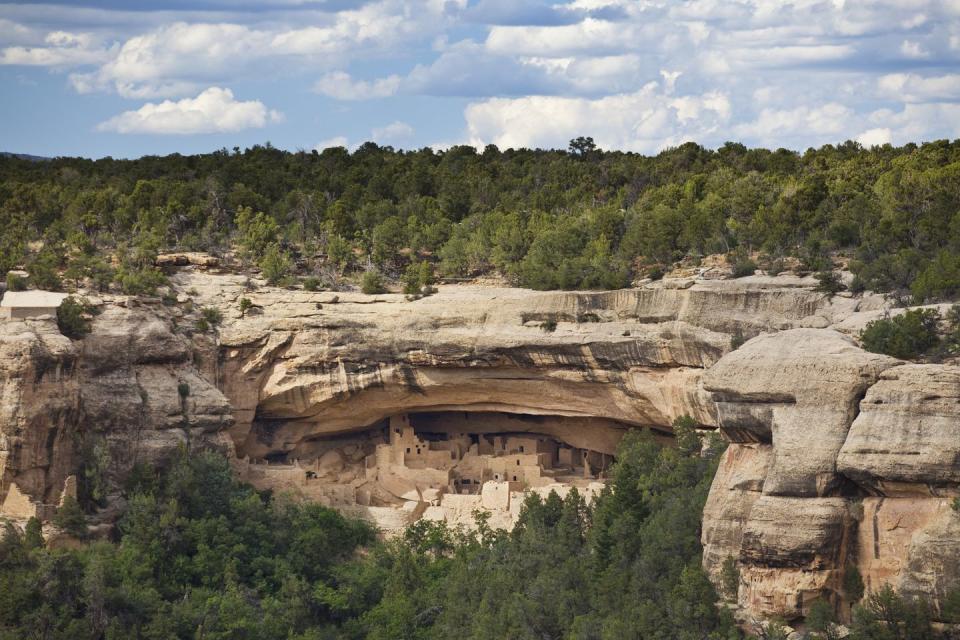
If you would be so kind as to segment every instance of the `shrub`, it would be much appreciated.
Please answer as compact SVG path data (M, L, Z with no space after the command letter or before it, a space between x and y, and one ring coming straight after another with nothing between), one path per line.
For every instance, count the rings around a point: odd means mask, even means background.
M42 534L42 524L39 519L35 517L31 517L26 524L24 534L24 544L26 548L30 550L43 548L46 544Z
M728 556L724 561L721 568L720 576L721 588L726 599L734 602L737 598L740 579L740 573L735 560L734 556Z
M766 266L765 271L768 276L776 276L782 272L786 269L785 261L781 258L777 258L770 261L768 265Z
M268 246L259 263L263 275L269 284L274 285L283 283L288 277L293 268L293 262L288 252L282 251L277 243L273 243Z
M953 297L960 293L960 257L945 250L939 252L931 262L924 268L910 285L911 293L915 302L920 303L929 299L944 299Z
M703 447L699 436L696 431L697 423L693 418L688 415L678 416L673 422L672 425L676 445L680 452L687 456L699 453Z
M190 387L188 383L184 382L180 382L178 385L178 395L182 398L187 398L190 393Z
M201 332L204 333L210 330L210 324L205 318L201 317L196 321L195 326L196 329Z
M551 333L555 331L557 327L557 321L552 319L543 321L540 325L541 330L545 332Z
M852 565L847 567L843 577L842 586L843 592L847 600L852 603L860 601L863 597L865 590L865 586L861 574L856 566Z
M665 276L663 268L659 265L654 265L646 274L649 279L653 281L661 280Z
M815 278L819 281L815 289L817 291L826 293L831 297L837 293L844 290L845 288L838 273L832 270L826 270L816 273Z
M420 267L417 263L411 263L406 269L402 277L403 291L406 294L411 295L420 294L422 287Z
M806 623L808 628L823 637L831 638L836 636L834 629L835 618L833 609L827 601L820 599L812 604L806 619Z
M302 280L303 288L307 291L315 292L319 290L321 286L321 282L319 278L315 276L308 276Z
M730 342L730 346L732 352L736 350L745 343L746 339L741 330L737 329L734 334L731 335Z
M941 606L941 618L946 622L954 624L960 623L960 585L957 585L948 590Z
M914 359L928 352L939 344L937 329L940 316L938 311L930 309L915 309L891 318L884 318L870 322L860 334L860 339L864 349L876 353L880 353L903 359Z
M365 272L362 278L361 286L361 290L364 294L371 295L380 294L386 291L382 277L379 271L375 269L370 269Z
M241 298L239 302L239 308L241 315L241 317L245 317L245 314L253 305L250 299L246 298Z
M88 320L86 316L92 312L92 307L83 300L71 296L64 299L57 311L57 321L60 332L65 336L72 339L81 339L88 334L90 329Z
M8 273L6 279L7 290L17 292L26 290L28 285L27 279L17 274L12 273Z
M747 259L738 261L733 265L732 272L732 278L740 278L753 275L757 269L756 263L751 260Z
M221 311L214 307L205 307L201 309L201 316L207 322L209 326L214 327L218 326L222 324L223 318Z
M59 258L52 249L46 248L31 262L27 266L27 270L30 276L30 281L35 288L56 291L62 289L62 282L58 270L58 264Z
M121 289L124 294L131 295L154 295L158 287L165 285L167 281L163 273L151 267L145 267L134 270L120 270L117 275L118 280Z

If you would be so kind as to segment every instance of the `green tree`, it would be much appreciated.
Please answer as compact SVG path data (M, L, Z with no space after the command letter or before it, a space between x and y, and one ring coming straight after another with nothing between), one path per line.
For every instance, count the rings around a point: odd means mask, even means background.
M260 260L271 246L275 246L279 236L279 226L273 218L259 211L255 215L250 207L241 206L238 210L236 216L236 223L239 234L239 241L241 246L248 255L255 260Z
M383 293L386 291L381 274L375 269L368 269L362 277L361 290L364 294L373 295Z
M88 533L86 518L79 504L75 498L68 495L64 499L54 515L53 522L59 529L79 539L85 539Z
M87 317L94 310L85 300L70 296L63 300L57 310L57 322L60 332L71 339L78 340L86 336L90 330L90 323Z
M917 309L907 311L891 318L885 318L869 322L859 336L865 350L904 359L912 359L917 358L934 348L941 342L938 334L939 312L933 309Z

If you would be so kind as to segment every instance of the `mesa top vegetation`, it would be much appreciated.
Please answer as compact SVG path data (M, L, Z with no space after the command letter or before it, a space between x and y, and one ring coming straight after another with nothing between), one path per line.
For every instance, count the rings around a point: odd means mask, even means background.
M0 270L26 265L37 286L55 287L60 276L70 280L90 279L101 288L116 286L131 293L150 291L162 281L151 262L159 250L223 251L236 247L274 282L289 276L349 272L372 267L393 278L426 261L442 276L465 277L497 270L521 286L540 289L617 288L639 275L655 273L681 259L722 252L745 264L759 252L759 266L775 272L782 257L796 257L805 271L829 271L832 257L844 254L857 277L853 287L894 293L918 301L948 298L960 293L960 141L865 149L853 141L805 151L751 149L729 142L714 152L689 142L653 157L598 150L590 138L578 138L567 151L457 147L444 151L401 151L367 142L351 153L342 148L292 153L265 146L189 156L146 157L135 160L61 158L38 162L11 157L0 158Z

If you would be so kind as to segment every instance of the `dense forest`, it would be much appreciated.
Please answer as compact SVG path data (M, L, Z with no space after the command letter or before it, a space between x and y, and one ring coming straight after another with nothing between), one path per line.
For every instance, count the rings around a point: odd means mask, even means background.
M351 153L343 148L291 153L267 145L189 156L145 157L135 160L61 158L42 162L0 157L0 271L25 265L39 287L69 287L84 280L100 288L117 287L130 293L149 293L164 280L152 267L153 256L163 250L200 250L221 254L232 249L274 283L310 277L312 286L332 286L370 272L373 289L379 277L401 280L415 288L434 276L465 277L496 271L520 286L542 289L617 288L643 275L657 276L681 259L695 264L703 255L726 253L738 274L781 270L786 262L805 272L828 273L841 261L857 275L851 288L891 292L904 302L945 299L960 293L960 141L865 149L853 141L800 152L749 148L731 142L714 151L689 143L652 156L598 150L590 138L577 138L566 151L459 147L400 151L367 142Z
M411 526L402 538L379 542L366 524L348 520L324 506L293 504L283 496L257 492L234 481L226 460L216 453L186 452L163 474L139 468L126 491L127 506L112 540L93 540L75 501L59 511L56 524L87 543L76 549L47 549L36 519L21 533L9 524L0 537L0 638L88 639L153 638L256 639L472 639L509 638L514 640L655 638L665 640L739 637L700 566L699 519L722 446L717 439L705 457L691 427L681 428L683 447L661 447L649 434L637 432L624 440L607 492L590 506L573 490L565 499L528 497L514 531L492 530L481 516L477 531L467 532L424 521Z
M349 520L328 508L291 502L286 496L257 491L234 480L226 459L216 453L184 450L165 472L138 467L125 490L125 507L116 528L108 538L88 530L80 504L68 499L54 523L80 545L48 544L36 518L22 530L0 523L0 640L202 639L209 640L493 640L732 640L743 637L723 601L735 597L738 576L734 563L724 564L719 595L701 568L700 524L702 509L724 445L717 435L703 443L687 417L676 422L676 446L662 446L648 432L634 431L623 440L605 492L589 506L573 489L566 498L529 496L513 531L492 530L479 512L477 531L453 530L442 524L419 520L400 538L382 541L366 523ZM857 605L849 628L851 640L931 640L935 637L928 603L900 598L888 588L865 596L860 581ZM808 638L840 638L830 605L819 603L807 616ZM780 620L751 630L770 640L786 640L789 631ZM960 593L952 593L940 616L960 622Z

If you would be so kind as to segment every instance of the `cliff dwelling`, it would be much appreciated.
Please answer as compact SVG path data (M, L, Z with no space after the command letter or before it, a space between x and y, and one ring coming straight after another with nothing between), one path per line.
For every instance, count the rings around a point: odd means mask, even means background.
M395 414L360 432L305 440L289 453L274 453L255 459L244 457L237 462L242 476L258 488L287 493L369 519L387 531L395 531L420 518L474 526L473 512L478 509L489 512L494 523L512 523L518 515L526 491L547 495L553 490L562 496L574 487L590 501L601 489L612 461L614 448L628 426L610 420L488 412L442 411ZM587 425L591 432L589 449L580 434Z

